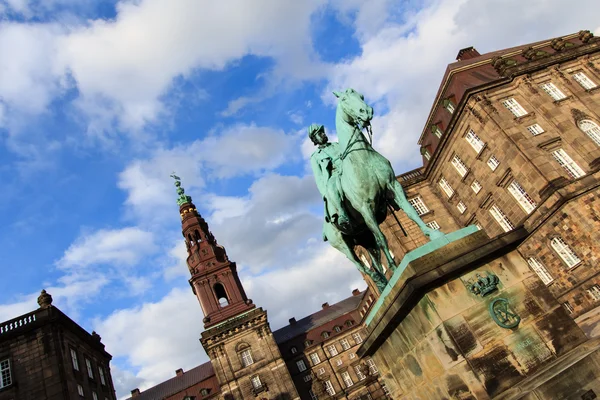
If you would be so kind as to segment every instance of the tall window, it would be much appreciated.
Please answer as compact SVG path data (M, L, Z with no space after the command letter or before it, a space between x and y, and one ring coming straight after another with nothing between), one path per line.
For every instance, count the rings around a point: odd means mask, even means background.
M444 177L441 177L439 181L439 184L442 189L446 194L448 198L451 198L454 193L454 191L453 189Z
M581 260L564 240L560 237L556 237L551 240L551 246L570 269L576 266L581 263Z
M503 106L509 110L515 117L519 117L523 116L527 114L527 111L513 98L512 98L502 101Z
M12 377L10 365L10 360L9 359L5 359L5 360L0 361L0 389L11 385L12 383Z
M244 350L241 354L242 363L244 367L246 367L254 363L251 351L250 349L246 349L248 350Z
M343 360L340 358L336 360L336 364L337 366L341 366L343 364Z
M540 86L553 100L557 101L566 98L566 95L561 91L551 82L547 82L540 85Z
M322 333L322 337L325 339L329 338L330 335L329 332L326 331Z
M356 344L362 343L362 338L360 334L358 333L354 333L352 336Z
M314 393L312 389L309 389L309 393L311 398L311 400L318 400L318 396Z
M493 155L488 159L487 164L492 171L495 171L498 167L500 163L498 159Z
M572 305L567 301L567 302L562 303L563 307L566 309L569 314L572 314L574 311L574 309Z
M552 152L552 154L555 159L565 170L571 178L576 179L581 177L585 175L585 173L573 159L561 148Z
M426 224L430 229L436 230L439 230L440 228L439 224L435 221L432 221Z
M303 378L304 382L308 382L312 380L312 377L309 373L307 376L306 374Z
M330 396L331 394L331 396L335 395L335 391L332 384L330 380L328 380L324 382L325 389Z
M419 196L408 199L409 202L415 210L420 215L422 215L428 212L429 210L425 204L420 196Z
M291 355L292 354L296 354L297 352L297 348L294 346L290 348Z
M92 391L92 400L98 400L98 397L96 392Z
M84 392L83 387L79 384L78 383L77 388L79 396L84 396Z
M338 354L338 352L335 346L336 345L330 345L327 347L329 355L332 357Z
M444 107L448 112L452 114L455 110L455 107L453 103L448 99L447 98L444 102Z
M77 354L75 350L74 349L70 349L70 352L72 361L72 365L74 370L79 371L79 368Z
M457 171L460 176L463 177L467 174L468 170L467 166L465 164L460 158L458 155L454 155L453 159L451 161L452 164Z
M517 201L527 214L530 214L534 210L537 205L534 200L530 197L520 184L514 179L508 187L508 190Z
M547 270L545 266L535 257L531 257L527 260L529 265L542 281L543 283L547 285L553 281L553 278Z
M89 359L85 358L85 360L87 371L89 378L94 379L94 376L91 362Z
M102 366L99 366L99 372L100 380L102 385L106 385L105 374L104 375L104 370Z
M422 153L426 160L430 160L431 156L431 155L427 149L425 149L424 148L423 153Z
M358 378L360 379L358 380L363 380L367 377L363 374L362 368L361 370L361 365L357 365L356 367L355 365L355 370Z
M439 138L441 138L442 134L442 132L437 125L434 125L432 128L432 130L435 136Z
M538 124L537 123L527 127L527 130L534 136L536 136L540 134L545 132L543 128Z
M351 387L353 384L353 382L348 372L346 371L345 370L342 374L342 378L346 387Z
M351 347L347 339L342 339L341 342L340 342L343 349L343 350L347 350Z
M587 289L587 291L590 296L595 301L600 301L600 285L597 284Z
M254 389L259 389L262 387L262 383L259 376L258 375L251 377L251 382Z
M467 208L465 204L461 201L459 201L457 205L457 208L462 215L466 210Z
M477 153L480 153L483 148L485 144L474 132L471 128L466 134L465 136L465 140L470 144Z
M305 363L304 360L298 360L296 362L299 372L302 372L306 370L307 368Z
M503 212L497 205L492 205L492 206L489 211L490 213L496 221L502 228L505 232L508 232L514 229L513 225L508 218Z
M369 367L370 373L373 374L377 374L378 372L378 370L376 366L374 361L371 359L367 359L366 362Z
M596 144L596 145L600 146L600 126L594 122L590 120L583 120L578 123L579 128L593 140Z
M324 374L325 373L325 369L323 368L319 368L318 373L320 375Z
M317 353L311 353L310 356L311 361L313 365L316 365L320 363L321 361Z
M582 72L578 72L572 75L575 81L581 85L584 89L589 90L594 88L598 86Z
M476 180L474 180L471 185L471 188L475 194L478 194L482 188L481 184Z

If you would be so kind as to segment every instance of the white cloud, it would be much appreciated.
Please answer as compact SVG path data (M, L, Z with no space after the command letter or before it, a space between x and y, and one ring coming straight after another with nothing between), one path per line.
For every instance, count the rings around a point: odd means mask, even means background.
M107 317L95 320L94 329L100 334L108 352L116 358L125 358L127 364L138 370L134 378L129 373L119 373L119 385L136 384L132 387L116 387L119 396L125 395L136 386L143 390L173 376L176 369L181 368L187 370L200 364L208 359L199 342L199 335L202 330L202 311L190 288L180 289L175 288L158 301L131 308L117 310Z
M203 139L166 149L162 148L157 150L147 159L133 161L120 173L118 186L127 192L126 205L132 209L135 216L143 217L143 223L153 222L165 218L172 218L177 209L175 188L172 180L169 176L174 169L182 179L182 185L188 194L194 194L203 188L205 178L210 180L257 174L272 170L296 158L297 138L294 134L287 134L283 131L265 127L259 127L253 124L245 125L238 124L227 128Z
M126 228L110 230L99 230L93 233L84 235L77 239L65 252L63 256L56 264L61 268L66 269L82 267L99 264L110 264L118 266L131 266L136 264L144 257L154 253L157 250L153 234L135 227L126 227Z

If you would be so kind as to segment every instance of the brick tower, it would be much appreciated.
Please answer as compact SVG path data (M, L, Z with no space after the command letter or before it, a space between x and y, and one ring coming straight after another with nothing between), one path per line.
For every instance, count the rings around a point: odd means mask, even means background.
M175 180L182 223L182 233L185 239L188 255L187 262L191 276L189 282L199 301L205 317L203 321L205 330L201 335L201 342L210 359L221 388L220 399L233 400L249 399L253 397L287 400L300 399L274 338L269 325L266 311L254 305L252 300L248 299L238 276L235 262L230 262L224 248L219 245L209 229L208 225L198 212L190 196L186 196L178 176L172 175Z

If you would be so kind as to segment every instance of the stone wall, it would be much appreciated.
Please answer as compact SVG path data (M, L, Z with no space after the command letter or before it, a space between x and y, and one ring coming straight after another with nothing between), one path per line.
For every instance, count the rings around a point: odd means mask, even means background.
M267 321L267 313L258 307L246 315L239 316L230 321L209 329L202 333L202 343L210 359L221 389L221 393L219 398L227 400L239 400L253 398L257 396L281 400L289 400L298 399L298 395ZM249 349L252 355L253 363L247 366L243 365L241 352ZM259 377L262 386L258 391L253 387L251 379L255 376Z
M532 379L534 392L539 394L551 386L564 388L563 394L538 399L569 399L575 390L580 395L591 388L600 394L600 370L595 370L598 355L588 356L581 364L587 372L587 383L575 388L553 383L559 373L547 374L537 380L533 377L556 364L560 364L570 352L577 351L587 339L584 333L556 300L545 285L530 270L525 260L515 250L499 255L495 252L486 254L476 247L460 262L464 265L476 263L476 268L469 267L469 271L425 293L409 311L397 325L393 318L381 311L376 322L394 327L386 334L379 332L379 338L386 338L374 352L373 357L380 369L384 381L394 399L486 399L493 398ZM495 322L489 311L490 303L499 298L507 299L510 312L520 317L520 323L513 329L502 328ZM490 272L499 278L497 289L484 297L472 293L467 286L479 276L486 277ZM389 296L404 290L418 292L417 288L408 289L410 279ZM440 254L440 269L449 268L444 266L445 256ZM395 301L410 301L399 293ZM418 259L412 269L419 271Z

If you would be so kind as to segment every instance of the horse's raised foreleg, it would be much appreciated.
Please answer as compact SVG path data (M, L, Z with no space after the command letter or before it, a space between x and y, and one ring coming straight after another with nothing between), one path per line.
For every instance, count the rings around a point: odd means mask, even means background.
M387 240L385 236L381 230L374 214L375 206L373 201L369 202L366 202L363 206L359 211L361 214L367 226L373 235L375 239L379 251L383 251L388 263L388 266L393 270L397 267L390 252Z
M338 229L336 229L331 223L324 223L324 236L334 248L344 254L356 267L360 272L370 277L373 281L381 293L387 284L387 280L384 275L375 270L369 268L363 264L356 254L353 248L347 241Z
M420 217L417 212L408 201L406 197L403 189L400 183L395 179L388 185L388 189L394 193L394 200L399 208L401 208L411 220L415 222L424 234L432 240L440 237L444 236L443 233L438 230L434 230L430 228L424 223Z

